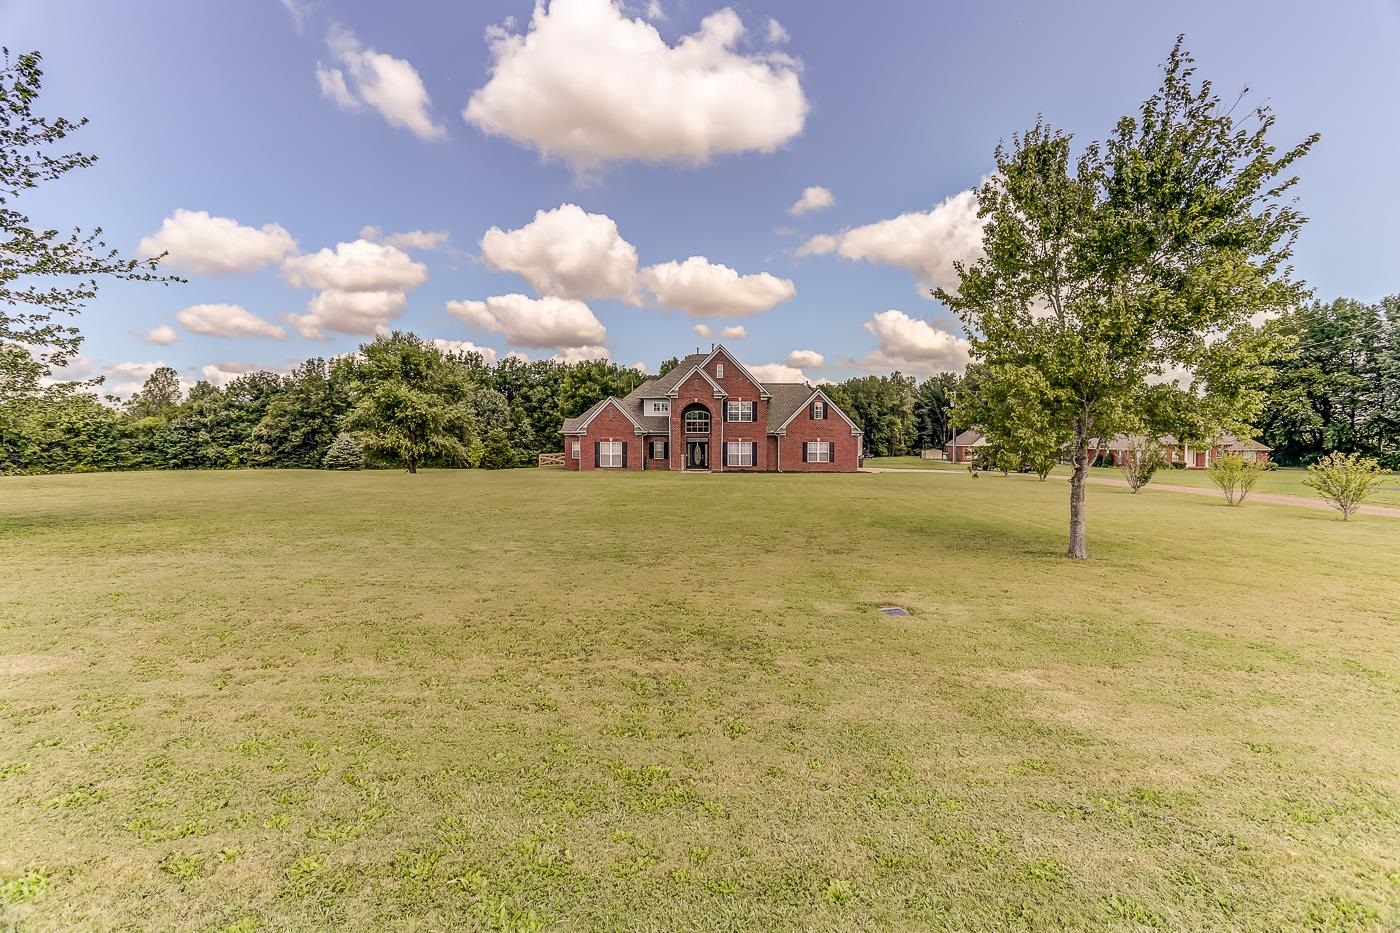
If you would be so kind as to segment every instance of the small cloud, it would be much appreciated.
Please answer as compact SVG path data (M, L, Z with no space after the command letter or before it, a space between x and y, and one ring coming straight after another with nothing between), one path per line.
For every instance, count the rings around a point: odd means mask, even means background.
M141 339L150 343L163 346L175 343L178 339L178 332L171 326L167 324L162 324L140 335Z
M723 328L720 332L720 337L724 339L744 339L747 335L746 328L742 325L734 325Z
M711 328L707 325L703 323L698 323L693 328L693 332L698 336L704 339L708 339L712 333Z
M800 198L788 210L788 214L799 215L824 209L834 204L834 196L830 190L821 186L810 186L805 188Z
M770 45L781 45L786 43L791 39L790 35L784 27L774 18L769 18L767 25L767 40Z

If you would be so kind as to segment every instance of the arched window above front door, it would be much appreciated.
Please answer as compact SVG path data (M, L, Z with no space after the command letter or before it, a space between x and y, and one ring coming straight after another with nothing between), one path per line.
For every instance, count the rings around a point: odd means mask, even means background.
M688 434L708 434L710 429L710 413L704 406L691 406L683 414L684 431Z

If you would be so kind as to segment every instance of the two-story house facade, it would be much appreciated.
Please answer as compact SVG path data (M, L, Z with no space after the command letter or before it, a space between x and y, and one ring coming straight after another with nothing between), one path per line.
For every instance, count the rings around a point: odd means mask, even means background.
M831 400L821 388L801 383L762 383L725 348L717 345L711 352L690 354L665 375L645 382L625 397L603 399L578 416L564 420L564 466L571 470L616 469L651 469L725 472L853 472L859 468L864 433Z

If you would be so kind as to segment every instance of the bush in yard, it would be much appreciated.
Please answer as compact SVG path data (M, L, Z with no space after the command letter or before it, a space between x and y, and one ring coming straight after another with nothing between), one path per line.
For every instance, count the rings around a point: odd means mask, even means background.
M328 469L343 470L357 470L362 468L364 460L361 447L352 434L345 432L341 432L328 450L323 460L323 466Z
M1332 453L1308 467L1308 476L1303 480L1303 484L1315 490L1318 495L1340 511L1344 522L1376 490L1382 479L1379 464L1376 460L1353 453Z
M1208 469L1208 473L1211 479L1224 494L1228 505L1234 506L1243 503L1263 473L1263 469L1259 461L1246 461L1240 454L1228 454L1216 458Z
M504 469L510 469L519 465L519 452L511 445L510 440L504 430L497 428L490 431L486 436L479 464L480 468L491 470Z
M1143 437L1134 441L1125 450L1119 467L1134 495L1144 486L1148 484L1155 473L1167 466L1168 461L1161 444L1156 439Z

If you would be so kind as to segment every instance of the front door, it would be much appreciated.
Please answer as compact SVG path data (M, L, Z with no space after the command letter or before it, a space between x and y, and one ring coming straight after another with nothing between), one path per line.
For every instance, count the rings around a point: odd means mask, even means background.
M708 440L687 440L686 469L708 469Z

